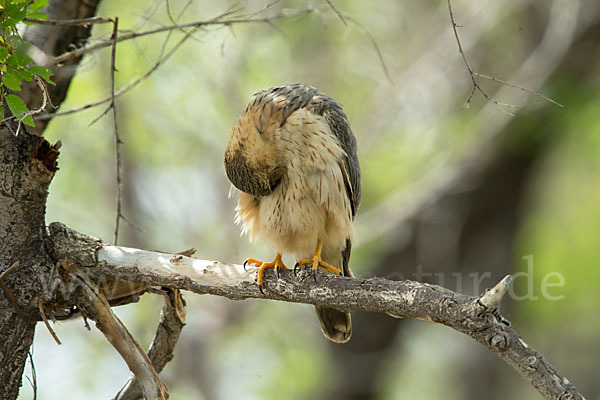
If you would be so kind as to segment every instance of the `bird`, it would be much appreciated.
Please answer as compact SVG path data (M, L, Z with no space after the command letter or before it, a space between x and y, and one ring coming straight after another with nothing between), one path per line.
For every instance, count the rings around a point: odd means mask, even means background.
M236 209L236 221L242 225L242 234L248 234L251 242L260 239L270 243L276 252L273 261L265 262L249 257L243 265L253 264L258 267L257 282L260 291L264 293L264 270L272 267L278 272L286 268L281 255L290 255L297 260L294 271L298 268L310 267L316 280L315 270L354 277L349 265L350 254L355 238L353 222L361 201L361 172L357 154L357 143L342 105L316 88L303 84L293 84L267 88L256 93L234 125L225 151L224 162L227 178L240 192ZM323 306L314 306L325 338L340 343L348 342L353 332L350 313Z

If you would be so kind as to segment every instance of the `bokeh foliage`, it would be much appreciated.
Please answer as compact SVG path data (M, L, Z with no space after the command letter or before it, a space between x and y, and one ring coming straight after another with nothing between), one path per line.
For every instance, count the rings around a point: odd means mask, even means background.
M363 177L363 204L357 221L359 237L351 264L359 276L369 276L373 260L390 246L385 232L367 218L360 219L396 195L399 213L423 189L423 178L446 168L477 149L473 144L492 129L479 113L490 104L477 95L468 109L463 107L471 83L456 49L445 2L369 1L334 2L349 18L344 25L325 2L314 2L315 12L271 24L245 24L201 29L139 86L116 100L124 145L125 215L132 225L124 224L120 244L172 252L196 246L198 257L239 263L249 256L268 259L273 254L266 244L248 244L233 222L235 199L227 199L229 188L221 160L232 124L256 90L283 83L304 82L320 88L343 103L358 141ZM596 44L587 61L596 64L583 82L577 72L562 69L541 90L566 106L561 108L534 97L511 118L499 107L494 112L511 120L509 133L502 141L524 153L543 140L546 150L530 181L514 253L514 265L507 266L507 272L527 271L525 256L534 255L533 288L538 299L511 302L509 316L531 345L540 350L591 399L600 392L594 375L597 368L600 301L596 289L600 282L598 228L600 224L600 89L599 50ZM174 358L164 372L174 399L264 399L324 397L332 382L343 381L309 306L253 301L238 303L222 299L188 295L188 320ZM112 236L115 207L115 158L111 114L89 125L104 110L103 106L54 119L44 135L51 141L62 140L60 168L51 186L47 217L108 241ZM386 360L374 398L465 398L466 387L472 384L454 368L478 346L455 332L420 322L411 322L386 354L365 354L365 369L376 356ZM35 348L39 394L47 398L109 398L129 376L126 366L97 332L86 332L78 321L60 323L56 330L65 345L57 349L41 325L37 332ZM454 2L470 59L481 71L507 80L539 42L541 29L551 6L532 2ZM89 53L82 61L61 111L109 96L109 49ZM160 56L167 33L119 43L117 55L117 88L146 72ZM104 0L99 14L106 17L119 16L120 29L140 31L170 23L164 2ZM144 345L151 340L161 300L146 294L141 303L116 310ZM261 10L267 2L193 1L177 21L181 23L214 17L232 6L246 13ZM513 374L497 377L509 382L497 398L533 398L535 392ZM565 286L549 288L551 295L565 297L552 302L539 294L543 276L554 271L563 274ZM265 13L303 8L306 2L284 0ZM92 34L97 39L108 39L112 27L97 25ZM172 31L167 46L171 46L186 33ZM175 16L187 1L169 1ZM380 61L372 40L378 45L386 67ZM499 87L486 83L485 87L493 95ZM518 280L515 293L528 290ZM31 396L24 388L22 398Z

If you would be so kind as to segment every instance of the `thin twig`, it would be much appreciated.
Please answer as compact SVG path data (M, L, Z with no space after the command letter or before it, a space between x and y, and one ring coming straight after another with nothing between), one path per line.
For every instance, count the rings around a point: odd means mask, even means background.
M183 24L162 27L142 32L132 32L119 36L117 40L119 42L154 34L174 30L180 30L184 28L199 27L205 26L220 25L228 26L233 24L254 23L268 23L277 20L288 19L296 16L313 12L315 8L311 6L287 13L281 12L272 16L257 18L234 18L224 20L219 16L209 20L192 22ZM106 40L95 44L77 49L63 54L54 58L54 64L60 64L64 62L81 56L85 54L111 45L113 40Z
M59 345L63 344L61 342L54 331L50 325L43 306L43 305L41 298L38 302L38 307L44 323L47 329L57 344Z
M170 7L170 3L169 0L165 0L166 6L167 15L169 19L173 25L177 25L177 20L178 19L182 16L185 10L189 5L191 1L192 0L188 0L188 1L184 6L181 11L178 15L176 19L172 14ZM182 32L187 35L188 31L182 28L181 31ZM169 36L170 34L173 31L169 31Z
M38 76L34 74L33 76L35 80L42 93L42 104L39 108L25 112L10 116L1 120L0 123L17 118L18 124L16 132L14 134L18 136L22 124L25 118L38 114L44 110L50 100L47 90L42 80Z
M48 25L59 26L63 25L78 26L88 26L93 24L112 23L112 20L110 19L99 17L94 17L77 19L65 20L45 20L34 18L29 17L25 17L23 21L43 25Z
M451 0L447 0L452 27L461 56L467 69L473 85L465 103L467 109L476 91L480 92L484 97L487 100L500 107L501 110L512 116L515 115L511 112L503 109L502 107L509 108L518 108L523 107L518 105L500 102L490 97L481 86L476 78L476 76L491 80L504 85L525 91L526 92L535 95L561 107L563 107L561 104L547 97L520 86L515 85L502 80L478 73L474 71L469 62L464 51L457 29L459 26L455 21L452 7Z
M33 343L31 347L31 348L28 352L29 362L30 360L31 376L32 374L31 380L27 375L26 377L32 387L33 392L33 396L32 400L36 400L37 398L37 376L35 366L33 359Z
M533 91L528 89L511 83L491 76L486 75L473 71L473 74L479 77L486 79L517 89L524 91L528 93L542 98L547 101L552 103L564 109L564 105L538 92Z
M114 97L116 98L128 92L146 79L161 66L164 62L168 60L185 41L191 37L192 32L184 37L177 43L145 73L139 77L131 81L114 93ZM112 93L111 95L99 101L93 102L68 110L56 113L41 114L33 119L36 120L46 120L51 119L57 116L61 116L68 115L90 109L109 102L112 100Z
M383 70L389 82L393 84L394 82L390 74L382 53L380 48L377 42L371 32L365 27L353 18L346 16L345 19L349 21L359 28L360 31L368 38L372 45L376 53Z
M115 17L114 20L111 55L110 77L111 83L111 99L110 108L112 108L113 116L115 142L116 154L116 179L117 199L114 238L114 243L117 244L119 231L120 221L122 214L122 191L121 168L122 161L121 152L121 147L122 141L119 134L118 126L117 111L115 101L115 73L116 69L115 65L117 40L118 38L118 17Z
M347 23L342 13L334 6L330 0L326 0L327 3L330 7L337 15L339 18L343 23L343 24L347 26Z
M38 321L38 319L32 316L25 313L20 307L12 291L4 284L4 280L17 268L20 262L19 260L15 260L10 267L0 274L0 287L4 292L14 310L20 317L31 320Z

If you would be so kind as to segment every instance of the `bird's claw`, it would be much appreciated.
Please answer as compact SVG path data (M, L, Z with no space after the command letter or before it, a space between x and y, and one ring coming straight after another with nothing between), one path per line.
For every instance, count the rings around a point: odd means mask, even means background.
M243 265L245 270L248 264L255 264L258 268L256 281L260 292L264 295L264 284L263 286L264 271L268 268L274 268L279 279L279 269L287 269L281 258L281 254L277 253L277 254L272 262L264 262L257 260L253 258L249 258L245 261Z
M294 274L296 275L299 268L303 267L307 267L311 268L313 277L316 283L316 270L320 267L325 269L331 273L334 273L343 276L342 270L324 262L319 256L315 256L313 259L299 260L296 263L294 267Z

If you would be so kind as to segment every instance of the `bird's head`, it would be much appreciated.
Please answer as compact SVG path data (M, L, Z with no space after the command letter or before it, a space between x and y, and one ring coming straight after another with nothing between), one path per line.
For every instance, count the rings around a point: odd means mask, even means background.
M271 115L269 107L254 107L252 102L242 114L233 128L225 154L225 165L227 176L234 186L244 192L258 196L264 196L269 194L276 188L285 172L285 168L277 147L279 139L279 121Z

